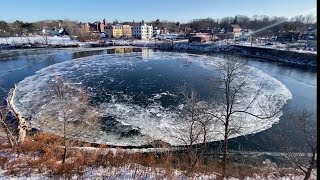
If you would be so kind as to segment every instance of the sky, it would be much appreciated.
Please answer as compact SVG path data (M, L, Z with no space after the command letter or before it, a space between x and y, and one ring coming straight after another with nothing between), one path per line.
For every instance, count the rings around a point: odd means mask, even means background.
M221 18L229 16L244 15L251 17L254 15L281 16L289 18L302 14L316 14L316 0L157 0L159 1L151 0L52 0L0 0L0 20L4 20L8 22L12 22L16 20L27 22L32 22L42 20L49 20L66 19L75 20L83 22L88 22L101 21L105 17L108 23L115 20L121 21L153 21L157 19L186 23L193 19L210 17L213 18Z

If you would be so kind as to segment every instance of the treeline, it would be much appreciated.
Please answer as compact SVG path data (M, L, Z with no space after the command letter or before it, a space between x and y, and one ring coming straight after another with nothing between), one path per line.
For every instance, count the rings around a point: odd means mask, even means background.
M58 27L59 23L59 22L64 22L61 20L54 21L56 20L50 21L39 21L31 23L17 20L12 23L9 23L5 21L0 20L0 36L4 37L7 36L20 36L24 34L26 35L30 33L34 34L35 33L39 33L44 28L42 27L47 27L51 28Z
M211 28L209 29L218 28L224 28L231 24L238 24L241 28L246 29L251 29L255 30L260 29L274 24L281 23L269 29L274 31L289 30L302 30L298 28L305 28L305 26L316 25L316 17L311 14L304 16L300 15L289 19L285 17L279 17L275 16L271 17L263 15L259 16L255 14L252 18L246 16L240 15L233 17L225 17L221 19L214 19L210 18L202 19L198 19L192 20L189 24L191 29L198 30L204 29Z
M80 22L68 20L51 20L39 21L31 23L19 21L18 20L12 23L8 23L0 20L0 37L4 37L5 38L15 36L23 36L38 35L42 35L42 29L45 28L49 29L62 28L69 34L72 39L75 38L81 41L94 40L98 40L99 36L95 34L91 33L89 33L80 28L79 23Z
M187 23L183 23L163 20L157 19L153 21L145 22L151 24L159 29L165 29L169 32L180 32L182 31L186 33L196 31L226 28L229 24L237 24L243 29L247 29L258 30L266 27L270 27L263 30L257 35L265 35L272 34L276 33L280 31L297 31L302 32L306 30L309 26L317 26L317 19L315 15L310 14L308 15L302 15L296 16L290 19L285 17L270 16L262 15L255 15L251 17L246 16L242 15L238 15L233 17L226 17L219 19L210 18L196 19L191 20ZM37 33L44 27L52 28L59 27L59 23L62 27L66 28L71 27L68 25L72 24L73 29L79 22L75 21L65 20L50 20L34 22L33 23L18 21L18 20L12 23L5 22L0 20L0 36L19 36L24 34ZM135 21L127 22L121 22L117 20L108 23L109 25L114 24L123 24L136 25L140 23Z

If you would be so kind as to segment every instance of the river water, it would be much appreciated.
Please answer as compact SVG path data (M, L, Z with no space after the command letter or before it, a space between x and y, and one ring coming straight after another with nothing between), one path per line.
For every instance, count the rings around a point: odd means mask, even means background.
M105 87L114 93L119 92L129 95L132 93L132 101L140 106L148 106L148 100L154 101L159 100L161 107L170 108L170 106L178 106L179 102L179 97L174 95L177 90L175 87L180 87L183 83L188 82L204 98L208 97L212 95L208 89L206 82L202 77L214 76L213 72L198 65L192 65L188 62L182 62L176 59L184 59L184 57L177 58L175 54L167 54L166 59L174 59L174 61L166 61L165 64L161 61L152 61L140 64L133 64L129 67L117 69L117 63L112 66L105 66L110 68L109 73L102 76L95 76L90 78L103 77L111 77L106 81L98 80L94 82L87 78L81 77L82 74L89 76L102 69L87 68L79 70L77 73L71 73L67 75L70 79L79 80L88 79L82 82L89 87L95 87L94 93L101 93L101 88ZM273 139L269 138L269 133L275 133L279 130L285 132L293 126L287 121L290 112L306 108L316 114L316 77L317 73L310 70L297 69L279 64L264 61L256 58L236 57L243 59L247 65L258 69L279 81L290 90L292 97L287 103L287 109L284 110L279 122L273 125L271 129L254 134L233 138L231 142L231 147L236 150L271 151L277 151L279 147L275 145ZM74 59L97 56L107 54L114 54L130 53L143 61L154 58L164 58L152 49L144 49L118 48L116 49L44 49L22 50L4 50L0 51L0 78L1 96L6 96L4 90L11 88L16 84L40 70L51 65L68 61ZM296 132L291 132L287 134L298 150L301 145L302 137ZM95 96L97 102L109 101L110 97L103 94ZM143 88L144 95L136 96L137 92L141 92L142 84L149 84L147 88ZM221 58L224 54L210 54L210 56ZM127 86L131 86L130 91L126 92ZM140 78L146 82L137 82ZM154 90L155 86L159 91ZM124 58L130 58L129 55ZM46 73L42 72L44 77Z

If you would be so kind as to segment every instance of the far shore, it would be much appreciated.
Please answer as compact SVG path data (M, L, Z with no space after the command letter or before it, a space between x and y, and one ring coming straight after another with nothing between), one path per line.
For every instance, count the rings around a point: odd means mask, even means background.
M223 41L204 43L197 43L199 44L190 43L186 40L173 41L145 40L123 40L101 41L81 42L65 37L49 37L48 44L39 43L42 37L33 37L32 41L27 41L24 39L29 37L21 37L20 39L16 39L15 44L5 44L4 39L0 40L0 50L3 49L13 50L18 49L30 49L53 48L125 48L153 48L162 50L183 51L199 53L232 53L244 56L258 58L274 62L278 62L285 65L303 68L317 68L317 51L294 50L260 46L258 45L251 45L244 43L238 43L236 44Z

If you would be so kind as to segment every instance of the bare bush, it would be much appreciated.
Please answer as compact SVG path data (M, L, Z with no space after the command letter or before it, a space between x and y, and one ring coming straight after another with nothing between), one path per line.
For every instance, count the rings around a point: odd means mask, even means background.
M293 129L289 129L271 132L268 132L270 136L279 147L281 152L281 156L285 156L286 159L293 163L294 166L301 170L304 174L304 180L310 179L312 172L316 167L317 161L317 133L316 120L314 114L307 110L305 109L295 112L291 112L288 118L289 123L293 125ZM292 130L298 132L302 139L299 150L295 149L293 140L289 136Z
M1 138L5 139L8 144L12 147L15 147L13 146L17 145L17 140L16 135L14 129L15 128L14 125L11 121L12 118L10 110L11 110L9 105L10 97L2 97L5 99L0 99L0 138ZM6 89L7 88L4 88L0 87L0 95L2 93L6 94L8 93ZM3 85L3 84L0 80L0 85L4 86ZM0 98L2 98L1 95L0 96Z
M51 90L52 88L51 94L53 98L52 101L52 110L43 115L47 120L56 122L58 127L56 133L62 136L63 140L62 141L63 148L64 150L62 163L65 163L67 156L68 152L68 148L71 144L75 142L74 140L79 138L82 133L92 130L93 126L99 121L97 109L89 104L89 94L82 89L72 87L66 82L61 79L57 79L57 81L52 85Z
M17 144L16 139L13 132L13 127L8 123L7 119L9 114L9 110L8 107L0 104L0 129L1 127L0 137L6 139L8 143L9 143L11 147L13 147Z
M212 124L211 123L211 117L207 113L208 107L205 102L199 100L200 99L194 90L189 90L185 87L181 88L181 93L183 97L184 101L184 106L180 109L179 114L179 118L175 120L176 127L175 130L175 134L170 136L180 141L186 148L186 153L188 158L187 161L188 166L192 169L198 162L202 158L207 146L207 142L209 138L209 128Z

